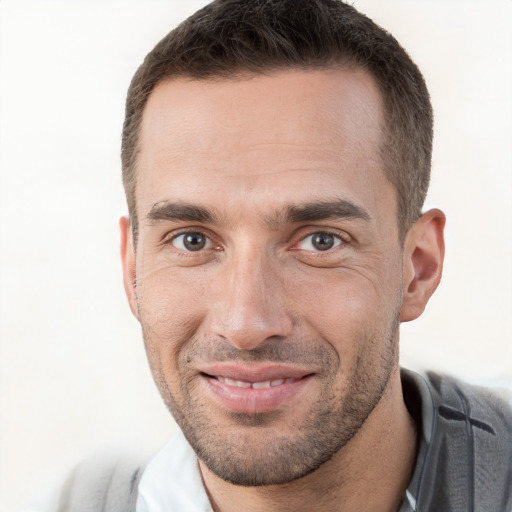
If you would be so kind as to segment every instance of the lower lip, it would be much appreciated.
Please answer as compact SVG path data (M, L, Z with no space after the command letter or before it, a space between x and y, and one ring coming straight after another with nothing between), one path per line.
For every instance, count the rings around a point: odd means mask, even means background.
M313 376L309 375L290 383L285 383L267 388L240 388L227 385L214 378L202 375L202 380L211 396L221 405L226 408L236 412L255 413L266 412L274 410L284 405L298 395L311 380Z

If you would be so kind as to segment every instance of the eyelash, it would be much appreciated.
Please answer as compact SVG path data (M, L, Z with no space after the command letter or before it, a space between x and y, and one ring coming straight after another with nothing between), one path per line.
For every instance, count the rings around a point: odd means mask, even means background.
M210 244L215 245L212 236L205 231L199 228L189 228L181 231L177 233L174 233L170 236L166 235L162 241L163 245L174 245L173 243L180 237L186 235L192 235L201 236L205 238ZM200 253L204 253L204 249L196 251L191 251L178 248L174 246L174 248L184 254L193 255L195 252ZM218 244L213 249L217 248L218 250L219 246ZM211 247L205 250L210 250L213 248Z
M299 240L294 242L291 250L296 251L301 251L315 255L315 257L320 257L324 254L331 254L333 250L350 242L351 238L347 233L330 229L318 229L313 231L308 231L306 234L292 237ZM190 256L202 254L206 251L217 250L221 250L220 244L215 244L213 237L204 230L200 228L188 228L177 233L173 233L172 236L165 236L162 240L163 245L171 245L176 250L185 255ZM196 251L182 249L175 246L173 242L183 235L198 235L204 237L214 247L202 248ZM332 247L324 251L320 250L311 250L296 248L297 245L305 241L306 239L316 235L322 235L335 238L338 242Z
M327 230L321 230L312 232L302 237L297 243L298 244L305 242L309 238L313 239L313 237L318 236L331 237L336 240L334 242L335 245L325 250L320 250L296 249L298 250L302 250L316 254L329 253L334 249L344 244L349 243L346 235L342 236L340 233ZM313 241L311 240L310 244L313 244Z

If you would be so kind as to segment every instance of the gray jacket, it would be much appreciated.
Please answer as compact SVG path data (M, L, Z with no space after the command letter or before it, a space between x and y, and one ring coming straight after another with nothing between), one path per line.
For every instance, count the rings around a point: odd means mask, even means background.
M405 402L420 429L420 436L415 470L400 512L512 512L512 412L510 406L487 389L469 385L449 377L428 373L426 378L406 370L402 370L402 380Z

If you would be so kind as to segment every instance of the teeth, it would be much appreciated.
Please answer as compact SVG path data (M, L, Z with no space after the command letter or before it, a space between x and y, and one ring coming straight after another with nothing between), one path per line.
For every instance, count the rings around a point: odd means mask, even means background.
M250 388L252 384L248 382L238 381L231 379L222 377L218 377L218 380L223 383L227 384L228 386L244 388Z
M252 387L255 389L265 388L269 388L271 383L269 382L271 381L266 381L262 382L258 382L252 383Z
M247 388L262 389L281 385L285 383L291 383L295 382L296 378L279 379L252 383L243 381L239 381L219 376L217 379L221 382L226 384L232 387Z

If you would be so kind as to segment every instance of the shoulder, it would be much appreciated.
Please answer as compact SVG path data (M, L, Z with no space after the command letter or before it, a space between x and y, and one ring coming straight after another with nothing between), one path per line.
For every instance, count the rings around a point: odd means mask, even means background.
M146 457L139 455L113 454L94 455L78 464L69 476L62 489L59 500L58 512L126 512L135 511L138 484L143 472L146 462Z
M446 420L459 421L464 421L473 427L497 435L512 436L512 412L510 396L504 388L498 389L474 385L449 376L428 372L426 378L432 392L438 414ZM512 443L510 447L512 452Z
M411 487L418 502L418 510L512 510L512 410L509 401L491 389L470 384L452 377L431 372L423 376L404 370L401 375L405 391L413 408L419 413L417 420L420 432L420 442L415 473Z
M421 404L422 411L430 416L435 413L443 419L457 421L470 421L476 419L483 421L488 420L488 428L494 426L499 430L511 431L512 417L512 383L494 382L492 387L471 384L454 377L433 372L427 372L424 376L402 368L401 373L402 381L405 391L417 404ZM435 424L435 417L431 417L431 423ZM476 425L486 429L482 424Z

